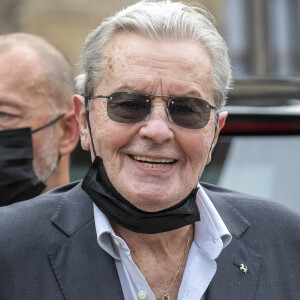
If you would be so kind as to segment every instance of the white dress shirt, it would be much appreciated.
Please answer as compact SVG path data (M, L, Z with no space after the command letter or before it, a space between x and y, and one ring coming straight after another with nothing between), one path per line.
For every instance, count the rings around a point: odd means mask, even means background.
M200 214L201 220L195 223L195 231L194 238L188 256L184 273L178 295L178 299L183 300L205 300L205 292L209 285L216 271L217 267L215 260L220 254L223 249L231 242L231 235L203 188L199 184L199 188L196 199ZM94 204L94 214L98 245L114 258L125 299L126 300L138 300L142 299L151 300L155 300L155 297L144 277L133 261L130 254L130 250L124 240L115 234L106 216Z

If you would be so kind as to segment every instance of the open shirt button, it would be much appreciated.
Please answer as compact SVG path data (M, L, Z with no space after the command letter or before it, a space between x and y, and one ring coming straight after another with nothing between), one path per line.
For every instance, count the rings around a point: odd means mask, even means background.
M119 247L120 246L120 242L115 238L113 240L116 246Z
M138 293L138 298L141 299L146 299L147 297L147 292L142 290L141 289Z

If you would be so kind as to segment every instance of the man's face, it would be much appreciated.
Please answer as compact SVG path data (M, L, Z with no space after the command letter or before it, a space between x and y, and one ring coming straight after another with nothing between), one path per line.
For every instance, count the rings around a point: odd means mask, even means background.
M53 101L49 98L45 89L46 82L42 80L42 70L38 59L33 52L22 46L17 49L1 53L0 60L0 130L5 130L17 128L28 127L35 129L44 125L54 117L49 113L53 111ZM33 143L34 159L33 163L34 169L40 179L44 179L48 176L51 169L56 164L58 156L57 149L57 142L52 126L34 134L33 135Z
M147 211L156 211L170 207L186 197L197 184L205 166L210 161L210 149L214 140L215 132L215 112L211 110L210 119L206 127L201 129L191 129L183 128L169 121L165 110L167 102L166 98L156 97L152 102L153 110L149 119L135 124L125 124L114 122L107 116L106 109L107 99L95 99L90 115L91 127L97 155L102 158L109 177L112 183L123 196L136 206ZM107 49L107 66L102 77L95 90L95 95L109 95L114 92L121 91L130 91L148 94L198 97L214 105L213 72L210 56L205 48L190 42L157 42L135 34L122 34L117 36L112 40ZM92 149L86 129L82 142L83 147ZM221 116L222 121L226 117Z

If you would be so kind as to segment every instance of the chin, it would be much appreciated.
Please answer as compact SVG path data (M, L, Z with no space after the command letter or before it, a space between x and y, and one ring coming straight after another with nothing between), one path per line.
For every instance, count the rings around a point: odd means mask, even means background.
M170 207L176 204L177 203L173 203L168 199L163 199L159 194L157 198L156 196L155 198L153 194L149 195L141 195L137 197L135 197L130 200L129 201L135 206L140 209L144 211L151 212L156 212Z

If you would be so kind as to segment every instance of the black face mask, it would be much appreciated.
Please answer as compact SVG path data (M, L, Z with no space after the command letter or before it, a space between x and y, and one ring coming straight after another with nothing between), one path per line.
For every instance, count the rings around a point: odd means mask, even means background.
M60 115L60 116L43 126L33 131L29 128L25 128L6 130L0 130L0 206L9 205L13 203L32 198L40 194L46 187L45 183L38 179L33 169L32 160L33 162L32 133L33 133L52 125L65 115Z
M196 196L198 188L194 188L190 194L187 197L177 204L169 208L156 212L147 212L139 209L133 205L120 194L111 183L108 177L102 160L97 155L82 183L82 188L91 198L97 206L107 217L107 218L132 231L140 233L146 233L151 234L164 232L176 229L193 223L200 220L200 216L197 204L196 203Z

